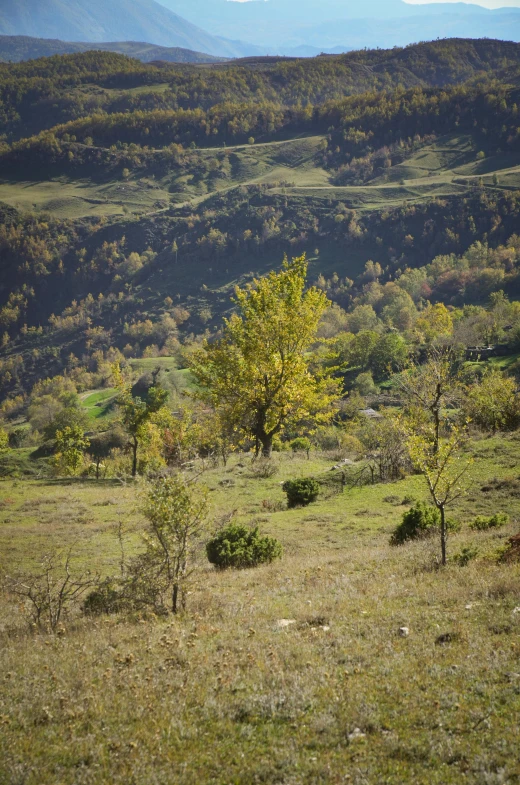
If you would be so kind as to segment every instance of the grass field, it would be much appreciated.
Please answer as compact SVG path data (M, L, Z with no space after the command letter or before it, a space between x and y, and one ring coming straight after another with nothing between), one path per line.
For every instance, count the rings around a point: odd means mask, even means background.
M58 636L22 632L15 607L4 602L0 625L0 782L32 785L92 783L211 783L217 785L371 783L519 783L518 720L520 713L520 565L498 565L493 554L517 530L520 519L520 440L514 436L475 440L470 448L475 459L472 487L453 515L466 523L476 514L508 511L512 524L493 533L472 533L466 526L449 541L452 556L468 543L479 548L479 558L464 568L452 563L443 571L434 569L435 540L392 549L387 540L406 507L404 499L425 497L418 477L324 496L307 509L286 510L280 484L285 478L329 473L333 460L314 454L309 461L280 454L278 475L266 480L253 477L249 456L235 455L226 468L209 468L201 478L210 491L212 522L234 509L238 520L256 524L282 541L285 554L280 562L253 570L218 573L202 563L185 616L169 619L108 617L97 620L69 618ZM115 529L121 521L128 532L128 548L137 548L142 521L133 484L87 481L6 481L1 482L0 550L4 564L29 568L44 550L77 542L78 560L105 573L116 571L119 553ZM493 477L508 481L484 492ZM409 637L399 636L401 626L409 627Z
M317 154L324 140L323 136L299 137L287 140L226 148L200 149L193 153L204 164L226 153L231 169L227 177L215 180L195 178L187 172L167 173L161 178L134 176L126 180L116 177L112 179L74 179L59 177L40 182L9 180L0 180L0 200L25 211L43 211L64 218L104 215L108 217L156 212L171 206L198 205L217 191L224 192L242 185L274 184L276 191L304 198L342 199L351 209L375 210L397 205L405 201L418 201L457 194L463 196L483 177L485 187L495 187L493 175L498 174L501 188L516 189L520 187L520 158L510 154L502 154L478 161L476 143L472 136L451 134L415 152L404 162L388 169L384 177L377 178L362 186L333 186L332 173L325 170L317 163Z
M98 419L105 416L109 413L116 394L116 390L109 388L92 392L91 391L81 395L81 401L82 405L87 411L90 417L94 419Z
M123 180L95 181L86 179L74 180L63 177L38 182L0 180L0 201L11 205L22 211L46 212L59 217L72 219L87 216L121 216L126 213L142 213L169 206L169 194L162 186L147 178L128 182Z

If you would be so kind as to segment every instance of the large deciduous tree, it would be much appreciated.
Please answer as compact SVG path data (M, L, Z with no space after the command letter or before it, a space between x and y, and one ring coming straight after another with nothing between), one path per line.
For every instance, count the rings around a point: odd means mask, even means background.
M270 457L274 437L289 427L296 427L303 422L324 422L330 418L332 401L339 396L339 385L328 376L314 376L309 369L309 350L316 337L320 319L330 304L325 294L314 287L306 290L307 262L303 256L289 261L285 259L281 272L272 272L243 289L237 288L235 299L238 311L225 321L222 338L213 343L208 343L193 357L192 368L200 389L199 396L214 407L223 423L255 441L257 454L261 451L264 457Z

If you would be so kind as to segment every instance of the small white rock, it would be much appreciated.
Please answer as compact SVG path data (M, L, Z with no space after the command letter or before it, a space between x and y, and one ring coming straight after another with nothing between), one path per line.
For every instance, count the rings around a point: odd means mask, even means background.
M408 627L407 627L404 626L399 628L399 636L405 638L409 636L409 632L410 632Z
M365 738L366 734L362 732L359 728L355 728L352 732L348 734L349 741L350 740L354 740L358 739Z
M471 604L469 604L465 606L466 611L467 610L471 610L473 607L473 605Z
M320 627L322 628L321 629L326 632L330 630L330 626L324 625Z
M513 611L514 616L516 614L520 614L520 607L516 607Z
M291 625L296 624L296 620L290 619L281 619L276 622L276 626L281 629L290 627Z

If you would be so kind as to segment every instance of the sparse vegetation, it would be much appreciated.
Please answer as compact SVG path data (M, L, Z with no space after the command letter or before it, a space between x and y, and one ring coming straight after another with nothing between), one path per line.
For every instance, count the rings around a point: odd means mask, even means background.
M478 516L470 523L470 528L477 531L485 531L491 529L500 528L507 525L511 519L507 513L497 513L492 516Z

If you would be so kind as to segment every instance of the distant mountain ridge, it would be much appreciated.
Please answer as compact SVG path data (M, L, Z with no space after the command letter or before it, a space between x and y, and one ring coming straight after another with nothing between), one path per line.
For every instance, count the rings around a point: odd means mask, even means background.
M227 58L222 58L178 47L163 47L141 42L67 42L56 39L47 39L24 36L0 36L0 62L11 62L15 63L61 54L73 54L93 50L108 51L124 54L147 63L157 61L197 64L225 62Z
M478 5L462 3L431 3L418 5L396 0L321 0L251 0L247 2L234 2L230 0L158 0L165 6L189 20L204 20L204 26L215 34L243 40L261 48L264 53L311 55L318 51L337 52L361 48L403 46L419 41L450 37L480 38L484 37L520 41L520 8L506 8L491 10Z
M178 47L222 57L231 57L252 55L260 52L254 45L228 40L208 33L197 25L187 20L153 0L0 0L0 35L56 39L63 41L105 42L110 41L148 41L153 44L170 48Z

